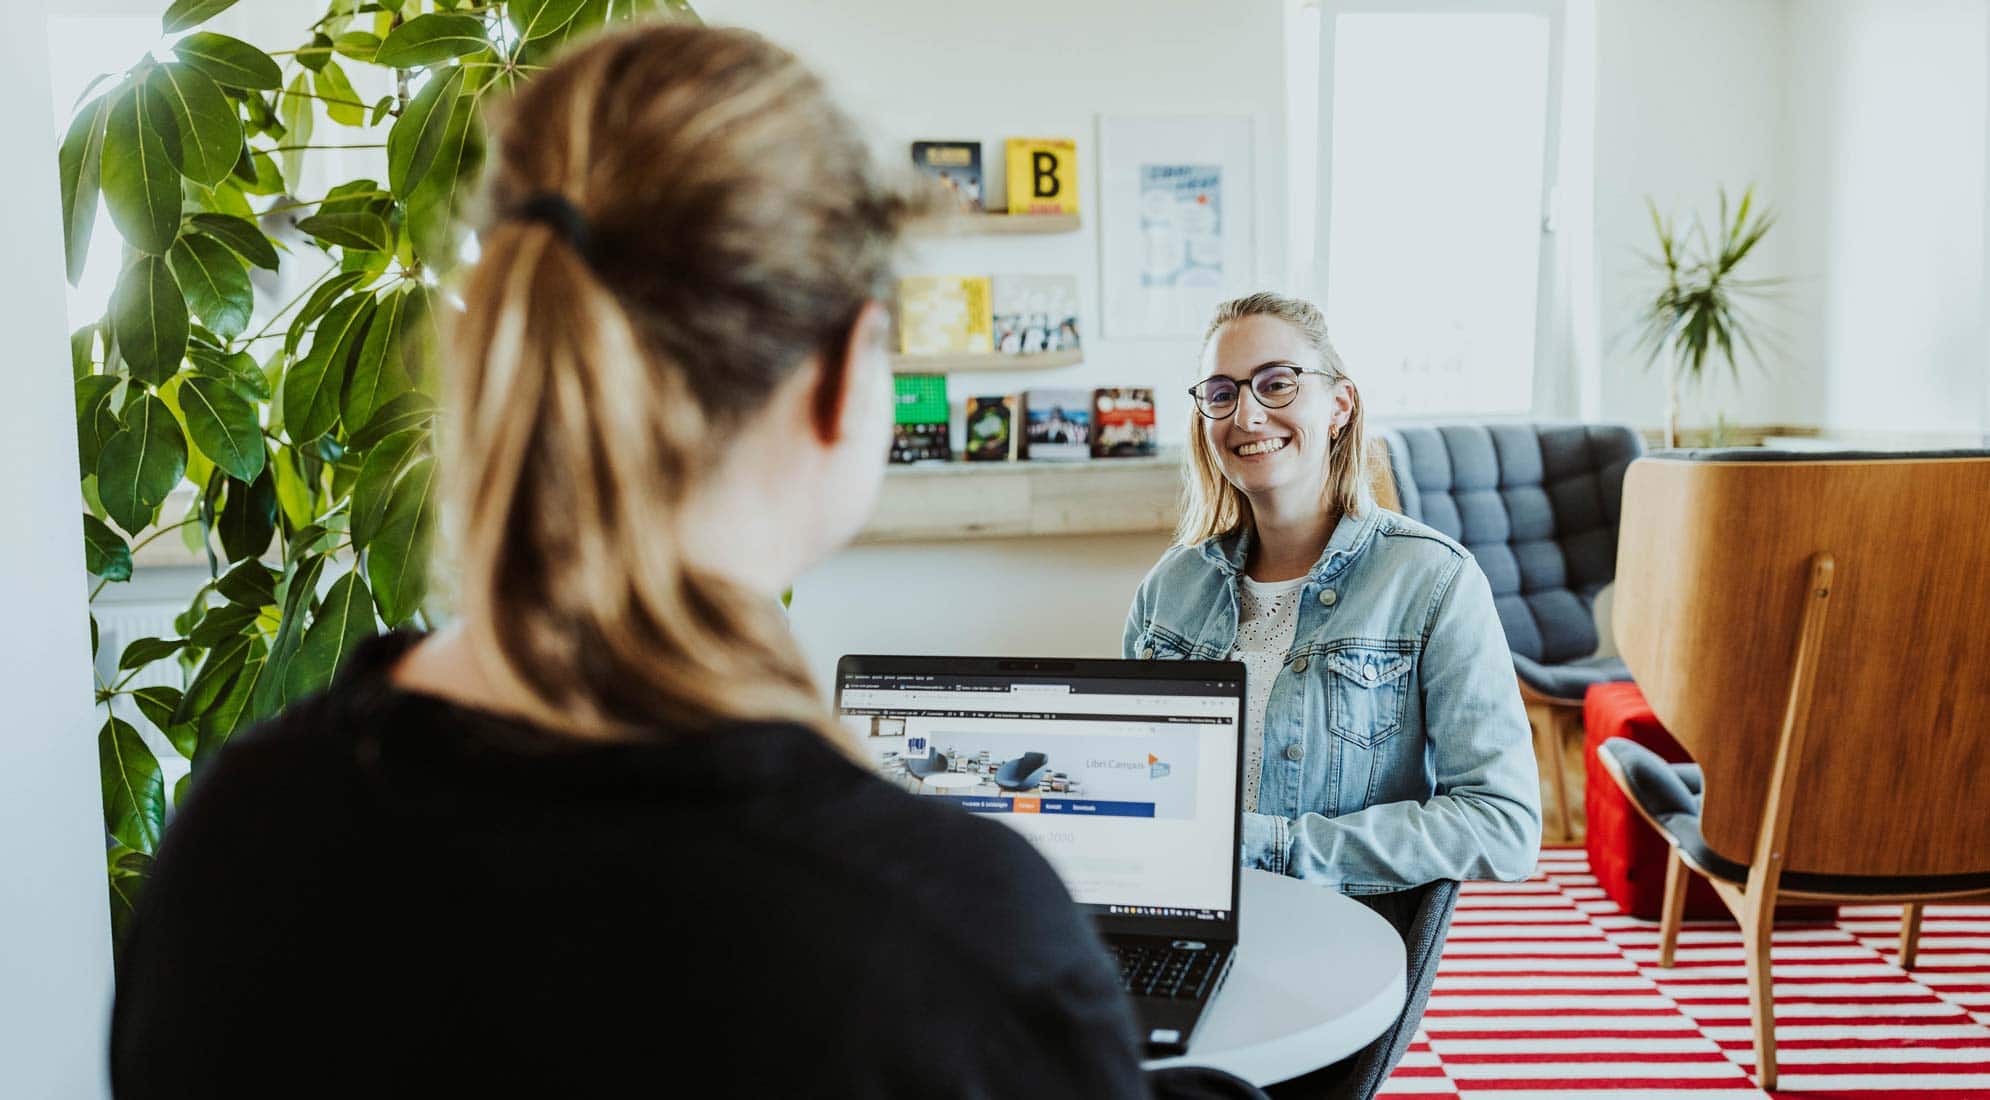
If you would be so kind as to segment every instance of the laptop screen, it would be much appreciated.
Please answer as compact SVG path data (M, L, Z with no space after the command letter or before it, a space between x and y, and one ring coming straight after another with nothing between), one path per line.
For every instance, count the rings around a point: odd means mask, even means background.
M991 815L1026 836L1059 874L1077 903L1112 927L1141 927L1153 919L1171 928L1234 921L1243 671L1235 662L1165 662L846 657L838 668L838 709L842 721L886 778L921 796L945 799L971 812Z

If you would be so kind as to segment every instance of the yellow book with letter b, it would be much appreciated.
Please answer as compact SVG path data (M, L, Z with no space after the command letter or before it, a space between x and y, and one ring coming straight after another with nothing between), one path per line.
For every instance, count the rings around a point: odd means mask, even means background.
M1075 141L1068 139L1029 139L1013 138L1006 142L1007 209L1010 214L1076 214L1079 208Z

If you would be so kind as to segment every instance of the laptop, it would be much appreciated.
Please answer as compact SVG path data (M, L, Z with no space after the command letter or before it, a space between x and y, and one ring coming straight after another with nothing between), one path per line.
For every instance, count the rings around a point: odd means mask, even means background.
M1245 666L1238 662L855 656L841 658L835 687L839 719L864 747L882 775L909 790L993 817L1027 837L1054 868L1114 954L1149 1056L1183 1054L1233 961L1238 935L1239 847Z

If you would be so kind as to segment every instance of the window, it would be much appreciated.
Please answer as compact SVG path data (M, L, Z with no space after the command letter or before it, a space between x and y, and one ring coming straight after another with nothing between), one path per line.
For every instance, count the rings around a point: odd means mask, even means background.
M1393 4L1356 0L1327 4L1321 19L1321 143L1316 278L1334 339L1375 415L1525 414L1535 407L1535 379L1554 253L1550 236L1551 186L1556 177L1560 7L1553 3Z

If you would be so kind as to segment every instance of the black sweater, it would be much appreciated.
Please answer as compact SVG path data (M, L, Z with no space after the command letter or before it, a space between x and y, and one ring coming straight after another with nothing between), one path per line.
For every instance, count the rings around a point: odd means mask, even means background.
M1146 1097L1130 1018L1091 928L1043 859L1004 826L904 794L842 757L817 734L790 724L748 724L696 736L660 728L643 743L591 743L392 687L386 671L415 639L404 634L370 642L330 690L232 743L205 767L166 836L119 965L111 1051L118 1097L590 1095L972 1097Z

